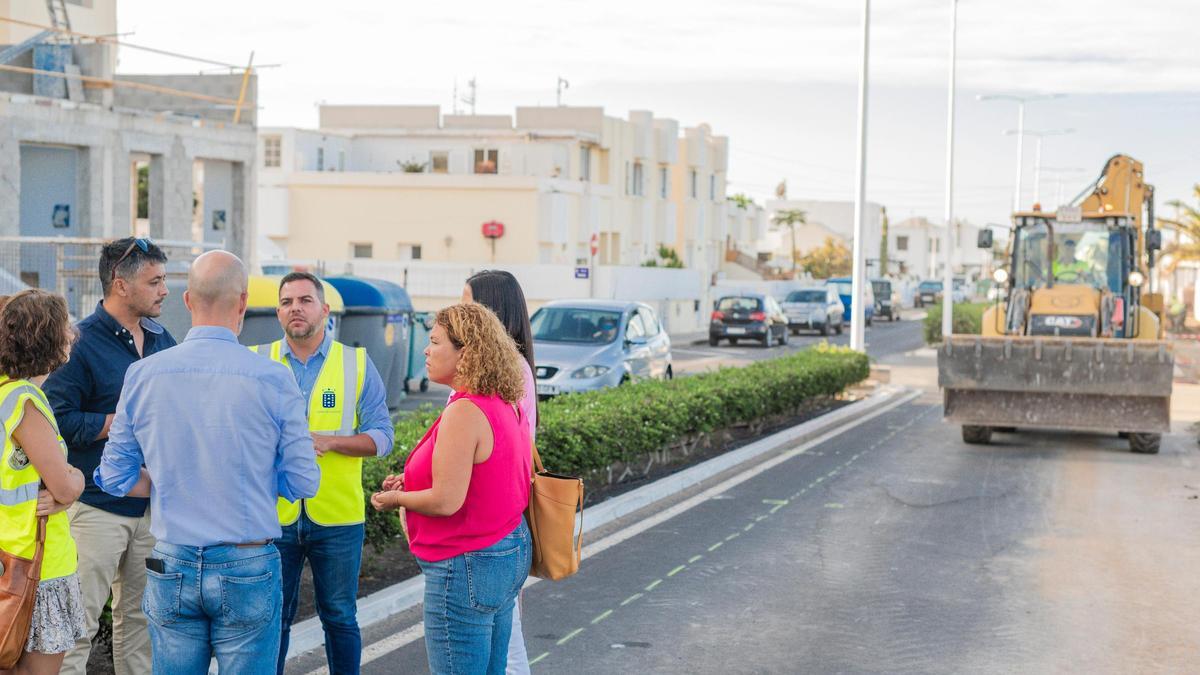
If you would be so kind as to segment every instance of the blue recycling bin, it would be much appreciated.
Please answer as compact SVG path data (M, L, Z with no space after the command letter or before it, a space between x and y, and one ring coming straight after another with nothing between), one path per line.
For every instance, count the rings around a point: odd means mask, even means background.
M397 409L405 397L409 366L409 358L413 307L409 296L403 287L388 281L356 277L331 277L324 280L337 290L344 302L344 313L341 320L340 341L353 347L364 347L385 383L388 409Z
M411 391L415 388L422 392L428 391L429 383L428 375L425 363L424 351L429 342L429 335L434 325L435 313L431 312L414 312L413 316L409 357L408 378L406 390Z

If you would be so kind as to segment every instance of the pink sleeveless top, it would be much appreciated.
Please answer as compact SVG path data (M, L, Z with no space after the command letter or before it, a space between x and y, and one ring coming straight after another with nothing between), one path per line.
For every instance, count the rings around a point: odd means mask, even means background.
M493 545L518 527L529 498L531 463L531 440L527 421L519 419L513 407L496 396L479 396L456 391L450 403L465 397L483 412L491 425L494 441L492 453L487 460L473 465L464 505L451 516L428 516L406 510L406 521L410 538L410 549L416 557L429 562L436 562ZM432 459L441 417L430 428L406 460L404 472L404 491L417 491L432 488Z

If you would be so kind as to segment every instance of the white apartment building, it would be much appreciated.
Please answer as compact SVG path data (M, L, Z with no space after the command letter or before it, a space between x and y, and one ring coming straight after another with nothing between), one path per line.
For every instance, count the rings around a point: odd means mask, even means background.
M513 115L444 115L438 106L320 106L320 129L262 128L259 132L260 154L258 208L261 258L322 260L363 259L483 264L638 265L655 257L660 244L674 248L688 267L716 271L728 246L752 248L766 222L725 201L728 139L713 135L707 124L681 130L676 121L633 110L625 119L608 116L600 107L518 107ZM503 237L485 238L482 227L490 222L504 225Z
M923 217L912 217L889 225L889 266L901 275L925 279L929 278L940 279L944 269L944 250L945 228L943 224L934 223ZM953 266L956 274L963 275L970 279L977 279L986 273L990 260L990 251L976 249L977 236L981 228L959 221L956 225L957 248L954 252Z

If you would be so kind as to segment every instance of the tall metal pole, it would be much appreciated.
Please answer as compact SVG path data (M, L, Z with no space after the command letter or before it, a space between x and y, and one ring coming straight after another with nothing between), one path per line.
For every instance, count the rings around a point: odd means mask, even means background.
M852 252L852 301L850 347L855 350L865 351L864 323L865 319L864 297L864 251L863 240L865 200L867 132L869 41L870 11L870 0L864 0L863 8L862 53L859 88L858 111L858 130L855 184L855 199Z
M956 42L957 0L950 0L951 12L950 51L946 156L945 219L946 227L944 252L942 333L944 340L953 333L953 256L956 249L954 234L953 207L954 172L955 87L956 83Z
M1023 160L1023 144L1024 132L1023 127L1025 102L1023 99L1018 101L1017 153L1017 159L1016 178L1013 211L1017 212L1021 210L1021 191Z
M1043 135L1038 133L1035 145L1035 162L1034 189L1033 202L1040 205L1041 160L1042 143Z

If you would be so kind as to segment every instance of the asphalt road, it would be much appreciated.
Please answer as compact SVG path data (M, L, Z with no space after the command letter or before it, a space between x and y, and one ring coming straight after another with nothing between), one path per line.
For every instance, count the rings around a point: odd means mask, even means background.
M586 559L579 575L561 582L540 582L524 591L524 633L535 673L827 673L1194 672L1200 635L1194 599L1200 596L1200 511L1200 451L1184 419L1200 419L1200 389L1176 384L1177 432L1165 436L1160 456L1133 455L1124 441L1112 436L1047 432L999 433L991 446L964 446L957 428L942 423L930 349L880 359L893 367L893 378L924 390L920 397L875 416L866 416L839 436L790 450L782 462L728 489L719 480L633 515L590 538L590 545L709 488L711 497ZM364 673L427 672L419 607L364 631ZM318 651L290 662L288 673L310 673L324 665Z
M822 341L840 345L849 345L849 337L847 329L843 334L825 337L809 332L789 336L789 345L782 347L773 345L765 348L756 344L742 343L734 347L725 341L716 347L711 347L705 342L696 345L685 339L676 339L672 346L672 355L676 373L680 375L692 374L725 366L736 366L759 360L773 358L812 346ZM876 321L865 331L867 351L872 357L879 359L917 349L923 345L921 315L910 309L907 317L899 322ZM431 383L428 392L411 392L401 406L400 411L413 410L424 404L443 406L449 395L449 388Z
M869 419L689 509L586 560L580 574L563 582L541 582L525 590L525 635L535 673L835 673L1086 672L1183 671L1193 667L1197 642L1195 553L1196 442L1180 433L1166 437L1161 456L1132 455L1116 437L1047 433L1003 434L993 446L964 446L955 428L942 423L936 397L926 396ZM417 610L365 631L366 673L427 672ZM288 673L306 673L322 665L323 654L310 654L290 664ZM1114 538L1133 549L1112 551Z
M842 334L825 337L809 332L789 336L789 345L765 347L755 344L740 343L735 347L724 341L712 348L705 341L701 344L672 344L673 363L677 373L684 375L712 369L721 366L743 365L749 362L777 357L813 346L823 341L838 345L849 346L849 332L847 328ZM897 322L875 321L865 332L867 353L874 358L879 359L923 347L922 321L907 318Z

